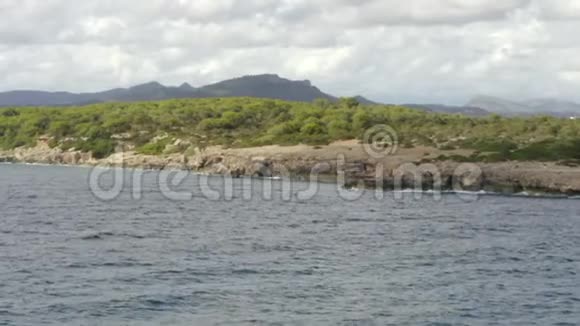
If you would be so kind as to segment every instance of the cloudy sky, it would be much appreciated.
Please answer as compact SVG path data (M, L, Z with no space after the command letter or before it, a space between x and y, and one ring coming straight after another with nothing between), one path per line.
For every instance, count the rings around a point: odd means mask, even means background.
M93 91L156 80L169 85L188 82L195 86L246 74L275 73L293 79L308 79L325 91L338 95L362 94L376 100L395 102L432 102L461 104L474 95L483 94L515 98L558 97L580 101L580 0L193 0L0 0L0 90L27 89Z

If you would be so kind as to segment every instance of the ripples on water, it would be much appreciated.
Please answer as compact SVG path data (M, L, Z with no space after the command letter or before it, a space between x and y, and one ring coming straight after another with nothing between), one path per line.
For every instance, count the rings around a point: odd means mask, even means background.
M400 201L388 195L379 202L370 194L353 203L337 199L334 185L322 185L318 195L311 201L244 200L238 196L230 202L209 201L197 193L191 201L170 202L154 189L154 173L147 173L143 198L137 201L130 199L129 189L113 202L102 202L92 197L87 184L88 169L76 168L0 165L0 325L124 325L287 324L402 325L435 324L576 325L580 320L580 201L570 200L486 197L469 204L450 194L438 203L427 197L417 201L411 195ZM185 186L193 186L197 180L193 176Z

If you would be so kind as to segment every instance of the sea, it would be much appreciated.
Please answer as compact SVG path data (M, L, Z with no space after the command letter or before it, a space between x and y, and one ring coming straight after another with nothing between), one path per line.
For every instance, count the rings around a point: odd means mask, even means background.
M573 198L492 194L388 192L339 188L334 184L265 179L233 179L171 171L152 171L10 164L0 166L0 325L580 325L580 200Z

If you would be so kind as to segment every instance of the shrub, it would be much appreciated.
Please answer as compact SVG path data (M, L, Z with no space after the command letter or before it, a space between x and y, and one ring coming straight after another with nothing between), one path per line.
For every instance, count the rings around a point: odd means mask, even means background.
M171 141L170 137L165 139L159 140L155 142L146 144L142 146L137 149L137 153L147 155L158 155L163 154L167 146Z
M74 147L79 150L85 152L91 152L94 158L99 159L104 158L108 156L114 152L115 146L114 142L109 139L94 139L92 140L82 141L78 141Z

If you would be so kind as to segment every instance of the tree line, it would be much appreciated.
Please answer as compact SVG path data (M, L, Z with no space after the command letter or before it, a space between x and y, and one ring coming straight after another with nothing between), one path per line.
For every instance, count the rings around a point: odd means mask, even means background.
M250 98L216 98L212 99L183 99L152 102L120 103L106 103L75 107L33 107L0 109L0 148L7 149L25 146L35 146L39 137L48 137L50 146L92 152L97 157L105 157L112 153L118 143L129 143L141 153L159 155L168 151L185 152L192 147L219 145L230 147L246 147L277 144L282 145L306 144L321 145L339 140L360 139L367 129L379 124L389 125L397 131L401 145L405 147L428 146L446 149L467 148L477 150L476 155L465 159L494 161L509 160L557 160L580 159L580 125L578 121L545 116L507 118L496 115L480 118L461 115L432 113L398 106L376 105L361 105L353 99L343 99L337 102L319 100L309 103ZM183 140L187 146L170 146L176 139Z

